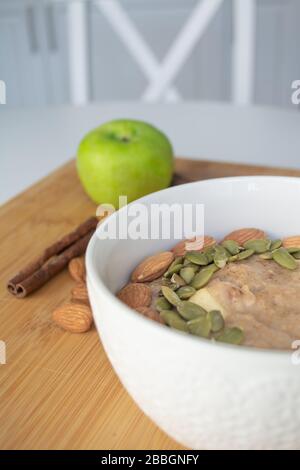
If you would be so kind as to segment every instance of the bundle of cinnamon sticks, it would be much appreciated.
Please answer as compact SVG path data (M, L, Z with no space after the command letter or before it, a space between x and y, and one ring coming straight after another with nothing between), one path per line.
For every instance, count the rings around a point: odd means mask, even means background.
M70 260L83 254L87 247L88 243L96 228L99 220L95 217L91 217L71 232L50 246L35 260L29 264L10 280L7 285L8 291L17 298L23 298L40 288L49 280L67 266Z

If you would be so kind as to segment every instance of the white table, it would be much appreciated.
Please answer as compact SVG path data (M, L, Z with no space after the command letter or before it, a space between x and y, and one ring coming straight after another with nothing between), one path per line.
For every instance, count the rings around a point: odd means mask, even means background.
M65 107L34 109L9 109L4 106L0 106L0 203L15 195L75 155L77 146L80 140L87 131L110 119L127 117L149 121L167 133L173 143L176 154L182 156L215 160L249 163L286 167L300 168L300 112L257 107L247 108L238 108L231 105L212 103L153 104L123 103L95 104L84 107Z

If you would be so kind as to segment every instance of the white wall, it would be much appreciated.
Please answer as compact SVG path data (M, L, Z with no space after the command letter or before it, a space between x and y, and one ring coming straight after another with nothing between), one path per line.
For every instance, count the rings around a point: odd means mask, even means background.
M7 87L7 106L25 106L70 103L67 19L66 9L72 0L0 0L0 79L5 80ZM300 78L300 56L297 50L300 39L299 19L300 15L300 0L257 0L256 22L257 26L254 95L254 103L290 107L291 81ZM92 0L85 0L87 4L87 24L89 52L88 81L91 101L126 100L135 100L140 98L147 84L147 80L143 72ZM231 100L231 65L233 37L232 18L232 0L224 0L223 4L197 46L176 78L175 84L184 100ZM163 59L174 39L196 4L196 0L120 0L132 20L159 60Z

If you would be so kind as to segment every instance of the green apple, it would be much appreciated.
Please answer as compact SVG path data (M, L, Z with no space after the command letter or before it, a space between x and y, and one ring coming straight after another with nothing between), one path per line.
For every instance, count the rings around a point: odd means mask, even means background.
M97 203L109 203L118 209L119 195L127 196L129 202L149 193L168 187L171 181L173 170L173 152L171 144L167 137L160 131L151 125L144 122L133 120L114 120L95 129L86 135L80 143L77 154L77 168L80 179L85 190L92 200Z

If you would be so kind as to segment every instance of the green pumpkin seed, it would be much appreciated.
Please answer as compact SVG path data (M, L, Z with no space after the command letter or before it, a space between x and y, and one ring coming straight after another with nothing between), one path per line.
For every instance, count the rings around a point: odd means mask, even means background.
M186 285L186 283L183 279L183 278L178 275L179 274L174 273L171 278L171 281L174 285L175 283L177 287L180 287Z
M215 337L216 340L220 342L231 344L239 345L243 342L244 338L244 334L243 332L240 328L234 327L232 328L226 328L219 334Z
M233 240L225 240L222 242L222 246L232 255L235 255L239 253L240 249L240 248L237 242Z
M172 274L175 273L179 272L183 264L183 257L176 257L169 267L167 271L164 273L164 277L171 277Z
M164 310L160 312L160 315L166 324L170 326L172 328L182 331L189 332L188 327L185 321L176 312L169 310Z
M179 273L180 270L183 266L183 264L175 264L175 266L171 267L171 265L167 272L165 272L164 276L167 277L171 277L173 273L174 274Z
M193 287L189 286L182 286L184 287L180 287L176 292L176 293L181 300L186 300L190 298L196 291Z
M170 310L172 307L170 303L169 303L165 297L160 297L156 300L155 304L155 308L160 312L164 310Z
M287 253L293 254L298 252L300 248L298 247L290 247L285 249L289 252Z
M163 277L161 280L161 285L164 286L168 287L172 290L176 290L177 288L177 286L173 283L172 283L170 279ZM163 295L162 292L158 295Z
M224 328L225 324L224 318L223 317L220 311L216 310L213 310L208 313L208 316L211 322L211 331L214 333L216 333L220 331Z
M180 270L180 275L184 280L187 283L185 284L189 284L191 282L195 275L195 270L190 266L186 267L185 267Z
M173 266L180 264L182 264L184 260L184 257L183 256L180 256L176 257L170 266L170 267Z
M281 247L273 252L273 259L276 263L285 268L291 270L293 270L297 268L297 263L291 254L285 249Z
M161 289L163 295L171 305L176 306L181 303L181 300L173 290L166 286L162 286Z
M235 256L237 257L236 260L239 261L244 260L252 256L255 252L253 249L245 249L247 250L242 251L238 254Z
M215 256L215 251L214 246L211 246L207 247L204 251L204 252L208 260L208 264L212 263L213 262L214 254Z
M219 268L224 268L228 260L228 258L227 254L221 253L216 253L214 257L214 261L215 265Z
M254 251L255 253L260 254L265 252L269 250L271 245L271 240L263 239L259 239L255 240L250 240L244 243L244 247L247 251L249 249Z
M273 259L273 257L272 252L266 252L264 253L259 255L260 258L265 260L269 260Z
M300 259L300 250L297 252L293 253L293 257L298 260Z
M218 267L217 266L213 264L204 268L198 273L195 276L191 283L191 286L198 290L199 289L203 287L209 282L213 275L218 269Z
M282 243L282 240L278 239L271 242L270 250L272 251L281 247Z
M178 313L186 320L191 320L197 318L201 316L204 316L208 313L203 308L196 304L192 302L186 301L182 301L177 307Z
M189 267L193 269L194 273L198 272L200 268L199 265L197 265L188 261L189 260L185 260L187 261L187 263L183 263L183 266L184 268Z
M233 255L228 258L228 262L234 262L238 260L238 255Z
M214 248L214 252L215 254L219 254L224 256L228 256L227 257L231 254L226 250L226 248L221 245L215 245Z
M194 335L205 338L208 338L211 330L211 323L210 318L206 315L189 321L188 320L187 324L189 332Z
M192 251L187 253L186 252L185 258L189 260L191 262L197 265L204 266L206 266L208 263L208 259L205 253L201 252Z

